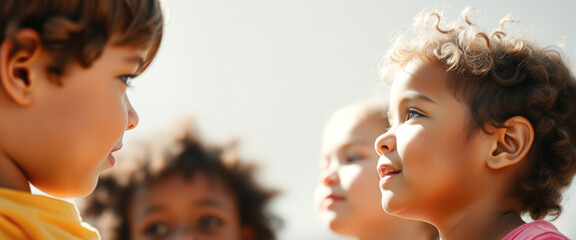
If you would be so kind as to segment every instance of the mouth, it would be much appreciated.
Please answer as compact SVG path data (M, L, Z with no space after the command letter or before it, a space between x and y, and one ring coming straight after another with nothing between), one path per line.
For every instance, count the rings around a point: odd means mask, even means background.
M402 172L401 170L390 165L383 164L379 164L377 168L377 171L380 177L380 186L382 186L389 182L393 177L401 173Z
M384 166L379 166L377 170L378 170L378 175L379 173L380 178L384 178L389 176L393 176L401 172L401 170L393 169L383 165Z
M345 200L345 197L338 195L332 194L328 194L322 201L322 207L328 209L333 208L336 204Z
M112 153L119 151L122 147L122 144L118 146L113 149L112 150L108 155L108 159L111 167L115 166L116 160Z
M118 151L123 147L122 143L121 145L117 146L113 149L112 149L111 153Z

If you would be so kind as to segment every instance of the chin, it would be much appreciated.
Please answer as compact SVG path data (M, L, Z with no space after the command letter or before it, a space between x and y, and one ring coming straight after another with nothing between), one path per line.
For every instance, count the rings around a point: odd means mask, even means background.
M388 191L383 191L382 194L381 205L383 210L387 213L391 215L397 215L397 212L398 214L400 208L397 197L392 192Z

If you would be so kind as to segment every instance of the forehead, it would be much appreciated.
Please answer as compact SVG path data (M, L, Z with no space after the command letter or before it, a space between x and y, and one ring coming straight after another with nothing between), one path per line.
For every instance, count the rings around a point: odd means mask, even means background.
M444 71L442 65L437 63L423 63L422 61L414 60L405 65L396 75L391 85L390 92L390 99L391 105L399 104L400 100L416 98L423 96L438 98L445 98L453 97L451 93L447 88L446 81L448 77L448 73Z
M210 177L202 173L198 173L191 179L186 179L180 174L176 174L163 178L149 186L141 186L137 188L134 197L133 204L144 210L151 208L169 208L180 204L183 204L179 206L196 207L210 206L233 212L236 211L235 199L224 185L221 179L214 177Z
M371 145L378 135L386 131L388 126L386 120L381 117L366 115L360 115L349 113L343 113L338 116L335 116L326 126L323 137L323 141L322 148L324 152L340 146L351 143L366 143Z

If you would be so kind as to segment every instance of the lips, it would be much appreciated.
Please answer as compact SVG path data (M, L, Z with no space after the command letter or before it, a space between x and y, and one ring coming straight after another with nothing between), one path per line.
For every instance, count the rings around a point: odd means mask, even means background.
M382 187L384 186L392 180L392 178L402 172L400 169L396 168L391 165L385 164L379 164L377 168L377 171L380 177L380 186Z
M321 205L323 205L321 206L328 209L332 207L339 202L344 201L345 199L345 197L338 195L332 194L330 194L323 198Z
M384 178L389 176L393 176L401 172L401 170L396 169L389 167L391 166L383 165L379 165L377 169L378 173L380 177L380 178Z
M122 144L120 144L120 145L114 148L108 155L108 159L111 167L113 167L115 165L116 161L115 157L111 154L113 153L120 150L122 148Z
M124 146L122 144L118 146L113 149L112 149L111 153L118 151Z

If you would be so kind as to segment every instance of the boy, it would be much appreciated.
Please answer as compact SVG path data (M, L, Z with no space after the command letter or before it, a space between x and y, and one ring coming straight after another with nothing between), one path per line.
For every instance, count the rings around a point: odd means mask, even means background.
M0 111L3 115L0 119L0 239L98 239L97 231L82 223L75 206L71 203L47 197L30 194L30 184L51 195L64 198L85 196L94 189L99 173L113 166L115 162L112 153L121 149L123 131L136 127L138 118L127 97L125 91L130 79L145 70L155 56L161 42L163 27L163 15L158 0L105 1L39 0L30 1L14 0L3 0L0 6Z
M440 13L424 14L415 25L417 30L413 38L400 40L390 51L388 68L393 75L390 91L390 129L376 140L375 147L380 157L377 169L379 173L383 208L389 213L405 218L426 221L436 226L444 239L568 239L551 224L541 219L549 215L558 216L561 212L561 191L570 184L576 172L576 81L558 51L542 48L531 42L505 34L503 25L511 21L505 18L493 33L486 33L470 22L466 10L463 15L465 24L456 24L445 27L440 25ZM521 214L528 214L537 221L524 223ZM433 20L434 25L428 26L428 20Z

